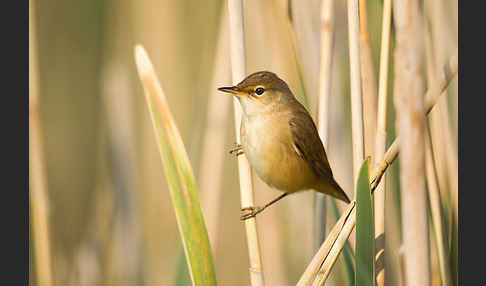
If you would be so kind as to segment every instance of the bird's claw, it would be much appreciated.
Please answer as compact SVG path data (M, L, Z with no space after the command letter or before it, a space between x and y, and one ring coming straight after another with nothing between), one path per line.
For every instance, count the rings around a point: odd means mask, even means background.
M235 156L238 156L245 153L244 152L242 149L242 145L240 144L236 144L235 148L232 149L228 152L231 154L235 153Z
M242 208L241 211L240 220L243 221L256 216L262 209L261 207L244 207L246 208Z

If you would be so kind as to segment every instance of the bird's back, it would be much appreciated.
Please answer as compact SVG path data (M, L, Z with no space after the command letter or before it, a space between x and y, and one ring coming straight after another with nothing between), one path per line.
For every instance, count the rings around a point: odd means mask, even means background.
M318 179L313 188L317 191L333 196L348 203L351 202L350 201L346 194L335 180L323 145L318 133L317 129L310 115L301 103L296 100L297 104L293 104L292 116L289 121L290 128L293 142L298 150L299 155L304 162L308 164Z

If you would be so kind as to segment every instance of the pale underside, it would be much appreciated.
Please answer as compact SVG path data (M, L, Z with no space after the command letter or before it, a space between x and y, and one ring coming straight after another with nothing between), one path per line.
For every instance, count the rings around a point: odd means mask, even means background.
M279 114L274 114L271 116L261 115L257 117L248 116L244 116L241 127L241 141L243 149L251 165L257 174L264 182L273 187L285 192L293 192L315 188L317 188L320 181L318 177L306 161L304 161L298 149L293 142L289 122L291 115L287 112L282 112Z

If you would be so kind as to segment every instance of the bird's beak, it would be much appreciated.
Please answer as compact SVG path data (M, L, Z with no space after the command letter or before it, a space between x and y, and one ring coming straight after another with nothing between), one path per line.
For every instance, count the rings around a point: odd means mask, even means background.
M236 86L231 86L233 87L222 87L218 88L218 90L224 92L232 94L236 96L239 96L245 93L245 92L241 90Z

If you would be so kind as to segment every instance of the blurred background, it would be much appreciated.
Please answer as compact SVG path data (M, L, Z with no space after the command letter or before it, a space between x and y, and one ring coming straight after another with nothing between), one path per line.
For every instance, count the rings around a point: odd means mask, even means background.
M32 142L43 155L36 165L44 176L48 239L50 250L53 285L190 285L175 217L152 126L134 61L134 46L141 43L150 55L187 150L198 184L202 208L208 227L219 285L249 285L247 247L244 226L240 221L240 197L236 159L227 152L234 147L235 137L231 98L216 91L217 87L231 84L227 10L226 1L126 0L31 0L30 20L32 93L36 93L39 130L39 141ZM247 74L264 69L273 71L286 81L298 99L305 103L316 119L320 34L320 1L244 0L244 13ZM313 230L314 192L302 192L288 197L258 216L258 225L266 285L294 285L313 256ZM348 39L345 1L335 1L335 39L333 61L333 79L327 153L336 179L349 195L353 195ZM457 47L457 0L431 0L424 4L424 17L431 28L432 44L437 67L441 67ZM398 207L386 209L385 223L387 231L386 262L390 269L399 269L400 224L398 164L394 162L387 174L387 203ZM442 100L446 116L436 124L446 121L449 133L431 133L435 140L449 136L451 146L436 147L438 161L450 148L457 155L457 81L455 78ZM367 1L368 28L375 70L378 72L383 1ZM279 192L267 186L254 176L256 203L260 205L276 197ZM392 93L393 81L390 75L388 104L387 145L395 138L395 117ZM437 175L441 191L448 195L451 190L448 162L439 162ZM30 231L30 285L36 285L40 260L34 257L34 236ZM341 257L334 268L328 285L342 285L346 276ZM399 285L398 271L387 271L387 285ZM327 220L330 227L336 220L336 214L330 207ZM432 256L433 282L438 280L438 267ZM454 228L445 216L446 233L454 233ZM454 246L454 235L448 235L448 242ZM444 209L454 203L445 198ZM457 263L457 256L451 255L451 264ZM394 72L392 55L389 72ZM35 220L35 213L31 220L31 230ZM338 203L338 213L344 206Z

